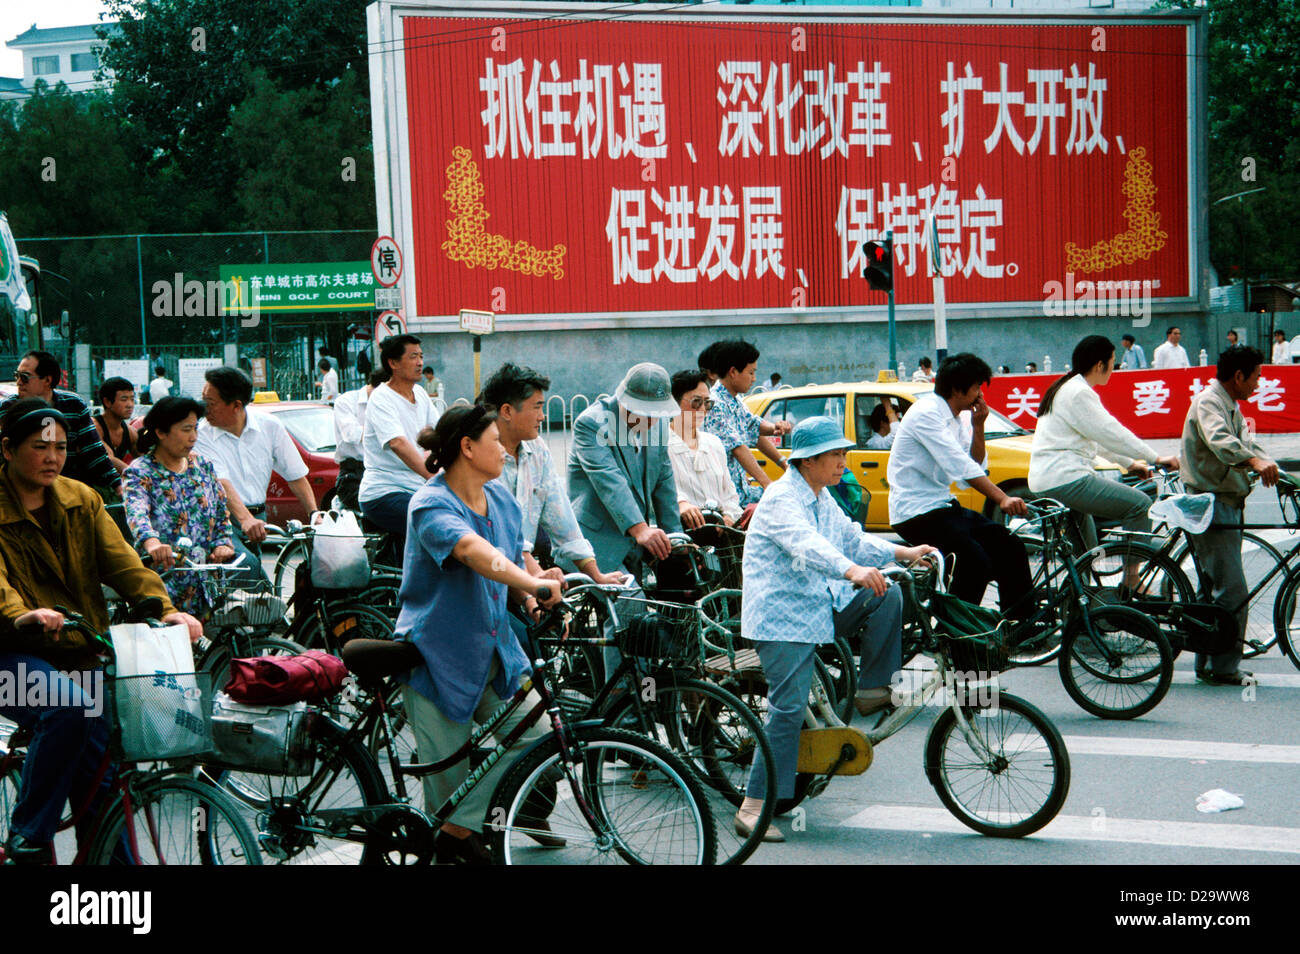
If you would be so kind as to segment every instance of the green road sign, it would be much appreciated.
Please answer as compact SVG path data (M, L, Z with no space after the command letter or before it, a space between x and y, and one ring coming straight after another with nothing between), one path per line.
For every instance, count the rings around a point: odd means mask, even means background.
M374 310L375 278L368 261L356 262L230 265L220 267L220 280L234 284L232 303L222 308L228 315L253 306L265 312L343 310Z

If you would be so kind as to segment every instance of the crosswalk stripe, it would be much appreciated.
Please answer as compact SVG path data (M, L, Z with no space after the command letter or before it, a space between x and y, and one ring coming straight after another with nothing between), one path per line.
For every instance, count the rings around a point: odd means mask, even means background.
M1300 764L1300 746L1171 739L1105 737L1068 735L1063 738L1070 756L1095 755L1193 760L1197 759L1257 763L1288 764ZM1010 740L1007 747L1015 747Z
M1060 815L1030 838L1109 842L1212 849L1291 853L1300 855L1300 828L1293 828L1143 819ZM844 821L841 825L851 828L949 834L974 834L944 808L879 805L864 809Z
M1256 672L1254 677L1259 687L1283 688L1300 688L1300 673L1280 673L1276 674ZM1180 685L1200 684L1191 669L1177 669L1174 674L1174 683Z

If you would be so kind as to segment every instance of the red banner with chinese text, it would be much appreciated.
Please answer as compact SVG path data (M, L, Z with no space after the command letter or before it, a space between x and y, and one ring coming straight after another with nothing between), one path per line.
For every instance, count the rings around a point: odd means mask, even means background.
M513 313L558 315L880 306L886 300L862 281L863 243L894 230L896 297L902 306L932 301L927 223L933 217L948 306L1043 302L1056 282L1067 298L1093 295L1078 284L1115 283L1158 301L1196 295L1190 279L1189 30L1185 23L984 21L765 20L757 13L742 20L502 18L411 15L402 17L411 235L401 237L413 269L418 316L448 316L469 305Z
M1192 368L1114 372L1106 385L1097 390L1104 407L1135 434L1145 439L1180 437L1192 396L1214 379L1215 366ZM1300 365L1265 365L1261 374L1259 387L1249 400L1240 403L1243 416L1254 421L1255 430L1260 433L1300 433ZM1060 376L1041 374L996 376L983 390L988 404L1022 427L1031 430L1035 428L1038 408L1047 389Z

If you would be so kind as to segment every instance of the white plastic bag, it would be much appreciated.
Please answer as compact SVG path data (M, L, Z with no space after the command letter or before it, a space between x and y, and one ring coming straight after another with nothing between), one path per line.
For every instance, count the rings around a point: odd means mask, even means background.
M369 582L371 569L365 547L365 540L354 513L349 511L327 513L316 527L313 542L311 575L314 586L329 589L349 589L363 587Z
M113 686L113 717L117 722L123 759L128 760L157 760L203 753L210 749L210 719L206 711L190 644L188 628L184 624L161 627L134 623L114 625L109 629L115 653L115 676Z
M1197 535L1204 533L1212 521L1215 496L1211 494L1180 494L1160 499L1151 505L1149 513L1153 519L1166 521L1171 527L1180 528Z
M1220 788L1211 790L1198 796L1196 807L1198 812L1205 813L1218 813L1244 807L1244 800L1239 796Z

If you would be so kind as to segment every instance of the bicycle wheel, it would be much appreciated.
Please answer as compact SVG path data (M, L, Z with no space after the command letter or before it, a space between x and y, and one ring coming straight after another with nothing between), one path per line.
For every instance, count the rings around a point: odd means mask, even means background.
M1274 630L1278 646L1295 667L1300 668L1300 624L1297 620L1297 604L1300 599L1300 568L1294 568L1287 576L1279 590L1274 609Z
M703 786L686 764L666 747L630 731L579 725L571 729L577 760L567 767L556 740L550 738L513 763L492 796L485 831L498 861L505 864L714 864L717 848L714 822ZM541 849L529 836L540 816L548 821L550 832L566 840L565 848ZM572 770L574 781L561 777ZM586 804L590 818L581 809Z
M276 560L273 573L274 593L288 604L293 593L298 566L310 558L310 550L306 540L293 540L282 548Z
M354 830L347 833L353 837L328 832L316 813L386 804L390 800L374 760L358 740L348 741L344 730L328 719L317 719L312 731L315 764L312 775L286 776L210 766L201 771L239 804L269 860L281 864L384 864L384 855Z
M1274 618L1278 600L1286 575L1277 569L1283 562L1283 555L1275 546L1257 534L1244 530L1242 544L1242 563L1249 595L1249 601L1243 658L1251 658L1264 654L1279 640ZM1185 543L1174 557L1188 579L1195 587L1199 582L1196 566L1190 546ZM1198 592L1198 598L1209 602L1213 596Z
M1084 615L1074 618L1067 628L1058 662L1064 687L1073 700L1089 714L1108 719L1131 719L1150 711L1164 698L1173 682L1173 654L1168 641L1151 620L1132 609L1110 606L1088 611L1086 618L1091 621L1095 636L1087 632Z
M393 639L395 621L378 609L351 601L327 604L326 612L328 632L322 630L321 621L315 613L305 619L302 627L291 630L291 636L305 647L337 652L343 644L355 638Z
M304 647L293 641L273 636L230 634L213 642L199 662L199 670L211 673L211 684L214 690L222 690L229 680L231 660L237 658L249 658L259 656L286 655L297 655L304 652Z
M124 799L118 799L100 826L87 858L88 864L103 865L128 862L141 865L261 865L262 859L257 840L239 808L229 796L216 787L186 776L168 775L152 779L131 788L130 831Z
M773 800L766 800L758 823L747 838L734 833L733 814L742 802L753 762L757 758L766 777L766 791L775 791L776 777L774 757L758 716L741 699L717 685L702 680L682 678L667 686L656 686L653 700L641 701L626 696L606 715L606 725L630 729L639 725L641 731L679 754L706 785L718 843L718 864L741 865L759 846L772 816Z
M11 819L14 808L18 800L22 770L22 761L16 759L0 777L0 845L6 844L9 836ZM1 748L0 755L6 754Z
M999 693L995 705L963 705L962 709L980 743L973 746L959 727L952 707L944 710L931 727L925 750L926 774L946 808L963 823L982 834L995 837L1022 837L1042 828L1056 816L1066 799L1070 781L1070 759L1061 735L1051 721L1034 706L1014 695Z

